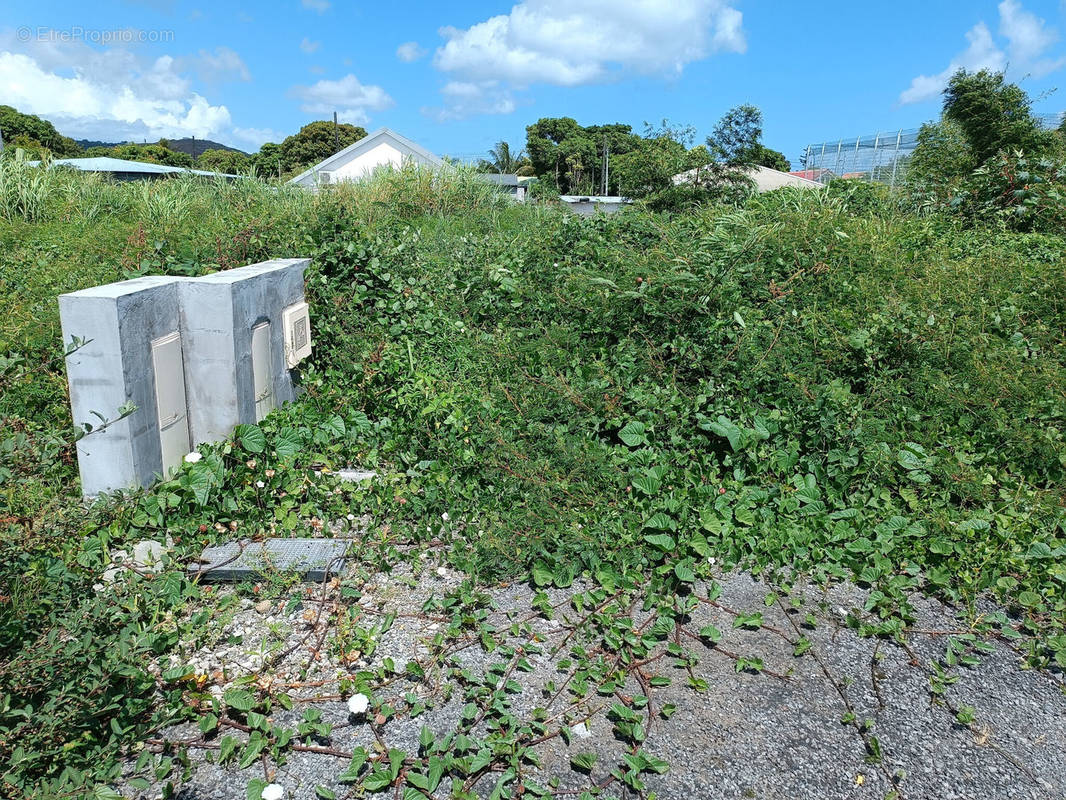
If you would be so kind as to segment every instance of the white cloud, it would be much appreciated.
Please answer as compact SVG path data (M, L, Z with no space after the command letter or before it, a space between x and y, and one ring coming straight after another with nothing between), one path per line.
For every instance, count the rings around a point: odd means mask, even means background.
M191 66L196 69L201 80L208 83L221 83L229 80L250 81L251 75L246 65L238 54L228 47L220 46L213 53L205 50L200 50L198 56L191 61Z
M910 86L900 94L899 102L904 105L936 99L947 85L952 74L960 69L1002 71L1009 70L1012 75L1028 73L1039 77L1066 66L1066 57L1055 59L1043 58L1044 52L1059 39L1057 32L1046 27L1045 21L1024 10L1018 0L1002 0L998 7L1000 20L999 33L1006 41L1006 51L997 43L985 21L978 22L966 35L968 42L967 49L954 57L943 71L933 75L919 75L913 79Z
M304 8L316 11L321 14L328 10L331 6L330 0L302 0L302 5Z
M500 107L495 81L517 90L541 83L567 87L607 82L635 74L675 77L682 73L686 65L716 52L745 52L747 44L742 27L742 14L722 0L525 0L512 7L508 14L495 16L465 29L446 27L439 32L448 41L435 52L434 65L460 83L486 86L489 96L483 104L491 108Z
M402 44L397 48L396 53L397 58L404 62L409 63L419 60L427 54L427 51L420 46L417 42L411 41Z
M233 136L239 141L248 145L253 149L258 149L264 142L275 142L280 143L286 135L270 128L250 128L234 127L232 130Z
M439 121L458 119L479 114L507 114L513 112L517 106L512 92L495 81L468 82L464 81L450 81L440 90L445 102L444 108L423 107L422 113Z
M1045 75L1066 65L1066 56L1055 59L1042 58L1047 49L1057 42L1059 38L1057 31L1046 27L1046 22L1030 12L1024 10L1016 0L1004 0L999 5L1000 22L999 33L1008 40L1008 52L1011 64L1025 68L1037 77Z
M335 110L343 121L362 124L368 121L368 110L379 111L390 107L395 103L384 89L375 85L364 85L353 74L349 74L338 80L321 80L310 86L295 86L289 93L301 101L301 111L317 114L330 114Z
M322 42L316 41L311 41L308 37L304 37L299 46L301 51L306 54L314 54L320 47Z
M202 96L190 90L189 81L177 72L177 61L169 56L161 57L142 69L129 54L117 51L97 53L100 59L59 73L50 69L33 56L22 53L0 52L0 85L5 86L4 101L24 112L40 115L52 121L64 134L78 138L96 138L110 140L153 140L162 137L177 138L190 135L211 138L226 134L231 126L230 113L224 105L212 105ZM112 73L100 72L104 64L117 68ZM53 61L66 61L53 51Z

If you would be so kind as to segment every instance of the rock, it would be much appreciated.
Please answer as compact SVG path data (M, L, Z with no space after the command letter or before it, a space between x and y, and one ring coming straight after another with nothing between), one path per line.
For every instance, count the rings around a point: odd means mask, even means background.
M258 613L262 614L266 614L270 612L273 607L273 603L269 600L263 600L255 605L255 609Z
M378 474L373 471L350 469L343 469L335 472L336 477L345 482L363 482L373 480Z
M133 561L136 566L152 571L158 571L161 567L162 557L165 551L163 544L153 540L142 540L135 545L133 549Z

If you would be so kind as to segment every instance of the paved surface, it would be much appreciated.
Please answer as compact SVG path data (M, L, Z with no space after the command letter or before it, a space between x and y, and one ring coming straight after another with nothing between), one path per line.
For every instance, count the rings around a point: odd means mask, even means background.
M903 644L857 634L866 593L853 585L837 585L827 593L813 586L797 587L783 604L766 605L769 588L743 572L720 578L721 596L697 606L685 628L695 630L712 623L724 633L714 647L686 639L682 644L698 658L691 675L706 681L706 692L688 688L689 672L667 656L646 667L645 674L672 677L670 686L651 688L645 751L670 763L666 775L644 774L647 789L661 798L882 798L896 790L901 798L1066 798L1066 698L1061 675L1022 670L1019 655L998 638L976 666L955 668L941 697L930 692L931 663L943 657L950 636L966 627L952 610L920 597L915 599L917 618ZM228 624L241 626L243 641L256 648L256 629L288 622L271 659L261 659L244 671L260 671L260 684L286 685L297 701L294 711L275 713L274 722L295 726L306 708L317 708L334 730L317 744L346 753L358 745L373 750L376 735L366 720L351 717L335 677L363 667L375 668L386 658L428 664L426 681L395 680L374 694L400 704L408 691L432 705L416 719L397 718L378 728L383 744L415 753L422 724L441 735L457 727L464 699L427 657L446 625L439 613L419 611L427 598L442 597L458 585L462 576L427 564L414 575L406 568L369 578L358 599L337 597L335 608L361 612L366 626L391 610L403 614L377 640L372 656L318 646L337 634L328 611L314 618L305 607L263 614L240 604ZM581 587L547 592L558 605L553 622L530 612L534 591L525 585L488 589L493 606L487 621L504 633L515 620L527 620L542 641L543 653L529 656L531 672L514 672L522 691L512 696L512 712L528 720L539 706L553 719L549 732L578 725L568 744L557 734L536 745L541 767L528 773L543 786L557 779L556 796L576 797L591 785L604 783L627 750L601 709L615 699L593 692L581 702L545 688L566 678L556 662L575 644L596 645L570 626L580 615L566 603ZM291 751L282 764L256 762L245 770L208 764L209 747L191 749L192 776L177 788L177 798L245 799L248 780L265 776L284 787L287 798L314 798L316 785L335 791L337 797L356 796L335 780L347 762L332 755ZM483 651L475 637L445 638L446 660L479 676L503 658ZM599 760L588 776L571 768L570 759L577 753L597 753ZM734 626L737 612L761 612L763 625L754 629ZM196 726L187 723L162 734L171 741L198 737ZM636 797L614 780L603 790L603 797ZM155 798L162 788L155 783L149 790L123 789L126 797ZM616 696L642 694L645 690L632 675ZM763 670L739 669L738 658L761 658ZM487 798L496 776L489 775L472 789ZM973 722L959 723L955 716L965 706L975 707ZM636 626L648 619L638 602L631 614ZM801 656L793 655L802 636L812 644ZM234 674L221 669L212 680L222 684ZM670 703L678 709L667 720L660 711ZM192 656L211 659L209 645ZM563 652L552 659L548 650L563 644ZM880 761L871 758L871 746L880 746ZM447 780L436 795L447 797Z

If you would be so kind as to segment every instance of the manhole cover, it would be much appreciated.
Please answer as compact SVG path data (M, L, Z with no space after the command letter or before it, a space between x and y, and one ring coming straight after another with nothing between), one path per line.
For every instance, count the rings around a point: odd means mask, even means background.
M303 538L275 538L257 542L237 542L206 548L198 561L190 564L188 570L190 577L199 576L200 580L213 581L233 581L256 580L273 573L299 573L305 581L323 581L328 574L338 572L342 567L348 543L340 540Z

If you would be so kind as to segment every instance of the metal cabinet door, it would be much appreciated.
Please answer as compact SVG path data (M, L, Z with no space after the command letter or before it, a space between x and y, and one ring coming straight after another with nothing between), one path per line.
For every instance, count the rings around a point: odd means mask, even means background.
M183 458L191 449L184 376L182 349L180 334L175 332L152 341L151 346L155 384L159 432L162 454L162 469L164 476L180 466Z
M276 406L273 385L273 378L270 335L270 322L264 322L255 326L252 331L252 359L255 407L255 421L258 422L265 418Z

